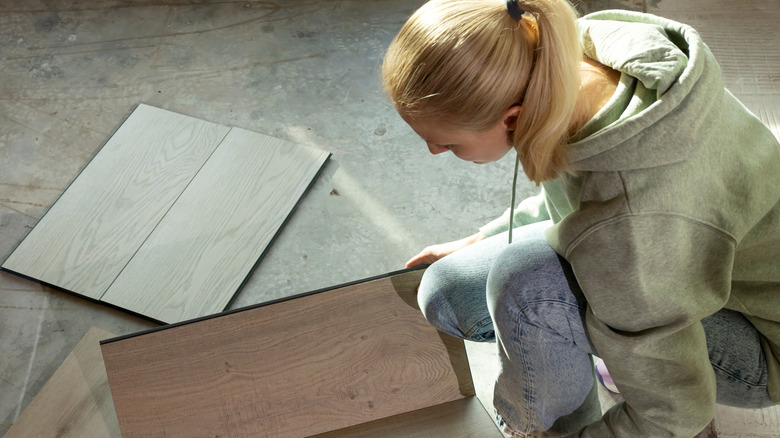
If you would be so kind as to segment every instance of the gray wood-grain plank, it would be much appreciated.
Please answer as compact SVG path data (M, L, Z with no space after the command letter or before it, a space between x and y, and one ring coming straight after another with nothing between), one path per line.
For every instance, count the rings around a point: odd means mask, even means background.
M123 437L176 436L266 437L282 438L311 436L464 398L474 394L463 343L440 333L427 323L419 311L407 305L398 295L392 276L311 294L284 301L226 313L137 335L104 342L102 348L108 377Z
M2 265L4 269L95 299L99 300L154 228L227 134L230 128L145 105L139 105Z
M176 322L223 311L273 239L328 157L328 153L234 127L108 290L101 300L164 322Z
M230 128L140 104L3 264L3 269L164 322L178 322L224 310L273 240L331 154L238 128Z

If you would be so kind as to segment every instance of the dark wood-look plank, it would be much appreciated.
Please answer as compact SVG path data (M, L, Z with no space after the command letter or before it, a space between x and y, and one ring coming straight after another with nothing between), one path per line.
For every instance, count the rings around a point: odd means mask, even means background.
M177 322L223 311L254 266L264 253L329 156L328 153L234 127L102 298L106 302L167 323Z
M469 397L463 399L367 423L314 436L309 438L464 438L503 438L503 434L499 430L493 420L476 397Z
M113 337L113 334L98 328L91 328L39 392L6 434L6 438L52 437L67 438L119 438L120 434L100 349L99 341Z
M3 264L4 269L95 299L100 298L229 131L229 128L145 105L139 105Z
M446 346L437 330L432 328L417 310L406 304L395 291L392 277L386 277L310 294L280 302L231 312L138 335L104 342L102 348L120 427L125 438L142 437L295 437L311 436L456 400L473 395L473 386L462 387L462 381L470 381L470 372L461 360L453 360L453 348L465 351L463 344Z
M717 429L716 431L714 419L707 427L695 437L693 438L718 438Z

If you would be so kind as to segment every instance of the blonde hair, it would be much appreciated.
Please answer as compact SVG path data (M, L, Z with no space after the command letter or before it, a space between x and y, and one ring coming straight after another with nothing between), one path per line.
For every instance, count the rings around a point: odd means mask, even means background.
M580 83L579 66L583 55L575 21L578 14L567 0L518 0L519 6L527 13L517 22L507 12L505 2L494 0L431 0L412 15L392 42L384 59L382 71L384 88L400 115L405 118L434 120L454 128L483 131L496 124L512 105L523 105L514 130L513 143L526 175L536 183L555 178L559 172L566 169L565 145Z

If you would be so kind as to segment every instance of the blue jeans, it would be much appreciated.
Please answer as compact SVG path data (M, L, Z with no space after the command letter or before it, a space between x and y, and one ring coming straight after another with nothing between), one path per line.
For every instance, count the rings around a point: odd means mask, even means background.
M418 302L427 320L444 333L474 341L497 341L499 366L494 393L494 406L511 428L517 432L549 431L552 436L578 430L601 417L591 356L594 352L584 325L587 302L568 263L553 251L544 237L544 230L552 225L549 221L516 228L513 232L514 242L508 246L506 232L478 242L433 263L424 274L418 295ZM768 394L766 365L757 330L739 313L723 309L702 321L706 333L710 358L716 375L718 403L745 408L773 406Z

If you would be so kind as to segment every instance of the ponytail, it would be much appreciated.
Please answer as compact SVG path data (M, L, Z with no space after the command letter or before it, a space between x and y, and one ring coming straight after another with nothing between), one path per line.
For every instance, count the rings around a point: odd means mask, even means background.
M520 6L535 17L537 31L537 46L535 52L533 66L523 100L524 110L518 118L514 135L514 144L524 171L531 180L537 183L554 178L568 167L565 150L580 83L580 62L583 55L576 23L577 13L567 0L519 0Z

